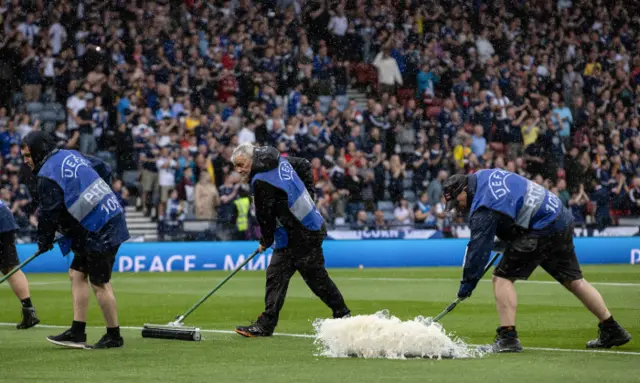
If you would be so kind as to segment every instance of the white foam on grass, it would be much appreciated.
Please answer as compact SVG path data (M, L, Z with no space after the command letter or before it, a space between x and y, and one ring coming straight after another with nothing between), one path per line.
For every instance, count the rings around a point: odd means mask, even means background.
M313 324L315 331L314 343L318 346L318 356L337 358L351 357L370 358L402 359L421 358L439 359L446 358L473 358L482 357L485 353L471 346L452 334L447 334L443 327L438 323L432 323L430 318L419 316L411 320L404 321L392 315L385 309L372 315L359 315L348 318L336 319L317 319Z

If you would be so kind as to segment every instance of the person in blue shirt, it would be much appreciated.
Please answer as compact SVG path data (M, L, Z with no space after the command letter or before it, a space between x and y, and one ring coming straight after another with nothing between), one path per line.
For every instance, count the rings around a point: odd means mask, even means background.
M7 123L7 129L0 133L0 153L3 158L9 155L11 146L20 144L20 135L17 131L16 133L14 123L11 119Z
M571 211L564 207L559 199L543 187L517 174L499 169L484 169L472 175L453 175L444 182L444 193L448 211L455 209L469 214L470 240L467 247L458 297L464 299L470 297L480 279L493 247L496 236L507 245L501 260L494 270L493 281L500 324L492 349L496 352L519 352L523 350L518 338L515 321L517 298L514 283L517 279L526 280L539 265L578 298L600 321L598 338L587 343L586 348L608 348L625 344L632 338L613 318L599 292L583 278L573 245L573 221Z
M266 146L255 147L248 142L237 147L232 154L232 161L237 172L247 179L251 186L254 197L255 213L262 235L258 251L262 252L273 245L274 251L267 272L265 303L265 309L256 322L248 326L239 326L234 330L242 336L249 337L271 336L278 322L280 312L284 304L289 281L297 270L312 291L332 310L334 319L350 316L350 311L344 301L342 294L329 276L324 264L322 244L326 234L324 219L316 207L312 168L310 162L302 158L292 157L283 158L275 148Z
M9 207L0 199L0 273L7 274L20 264L15 243L15 235L19 228ZM28 281L25 275L22 271L17 271L7 280L17 298L21 301L22 307L22 321L16 325L17 329L27 329L37 325L40 321L36 314L36 312L31 300Z
M115 296L110 283L111 275L117 252L121 244L130 238L122 208L111 188L111 171L105 163L96 158L83 156L78 151L57 149L54 135L40 131L35 131L28 134L22 142L22 156L37 178L38 210L38 224L37 239L39 250L43 253L52 249L56 231L63 235L58 241L62 254L67 255L72 249L74 254L69 273L71 281L74 306L72 328L56 336L48 336L47 340L57 345L74 348L107 348L122 347L124 342L120 334ZM89 347L86 343L86 319L89 301L89 292L92 287L106 322L106 334L95 344Z

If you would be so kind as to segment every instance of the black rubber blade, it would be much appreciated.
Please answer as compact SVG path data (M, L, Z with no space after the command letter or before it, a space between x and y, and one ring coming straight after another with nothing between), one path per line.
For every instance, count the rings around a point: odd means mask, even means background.
M156 325L144 324L142 331L142 337L145 338L168 339L174 340L195 341L201 341L201 336L199 328L189 327L176 327L164 325Z

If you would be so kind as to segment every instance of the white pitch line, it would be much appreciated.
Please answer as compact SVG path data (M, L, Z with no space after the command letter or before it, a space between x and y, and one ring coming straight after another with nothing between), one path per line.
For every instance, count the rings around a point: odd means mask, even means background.
M389 277L344 277L337 275L332 277L333 279L338 280L364 281L411 282L428 281L439 282L459 282L459 279L451 278L427 278ZM625 287L640 287L640 283L622 282L590 282L591 285L598 286ZM63 280L59 281L42 281L30 282L31 285L46 285L67 284L71 283L67 280ZM522 284L558 285L558 282L554 281L526 281L522 280L517 283ZM176 282L180 281L193 280L190 278L175 278L173 277L165 279L167 280ZM114 280L117 283L127 283L133 281L129 279L120 279L116 277ZM264 280L264 277L245 277L240 280L253 280L257 279ZM491 283L491 279L484 279L479 282ZM147 283L146 279L141 282Z
M404 278L400 277L396 278L392 277L344 277L343 278L339 277L331 277L334 279L354 280L358 281L362 280L389 281L391 282L396 281L400 282L405 281L409 282L412 281L441 281L445 282L454 281L459 282L459 279L449 278ZM601 286L630 287L640 287L640 283L596 282L588 282L592 285ZM556 285L559 283L555 281L518 281L518 283L529 284L552 284ZM480 282L493 282L489 279L484 279Z
M582 353L595 353L610 354L625 355L640 356L640 352L626 351L600 350L578 349L547 348L535 347L525 347L525 350L559 352ZM314 335L308 334L280 333L274 333L275 336L310 339L314 339ZM200 329L201 332L208 333L235 334L235 331L227 330L204 329ZM48 325L38 324L36 328L65 329L69 328L69 326L54 325ZM141 331L143 327L129 326L120 326L121 329ZM0 322L0 326L9 327L16 326L12 323ZM99 326L87 326L87 328L104 328ZM470 346L479 346L473 344Z

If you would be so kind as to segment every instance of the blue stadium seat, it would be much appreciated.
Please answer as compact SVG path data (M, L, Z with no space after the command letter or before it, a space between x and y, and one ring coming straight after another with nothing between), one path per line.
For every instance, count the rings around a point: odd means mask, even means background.
M44 108L43 104L39 102L31 102L26 104L26 112L31 115L31 114L38 113L42 112Z
M392 201L378 201L377 206L378 209L384 211L393 211L394 207L394 205Z

